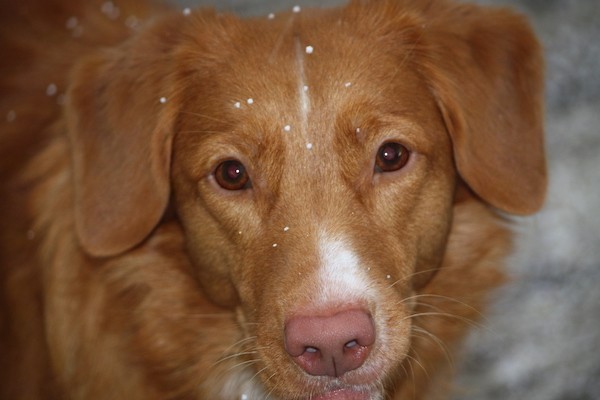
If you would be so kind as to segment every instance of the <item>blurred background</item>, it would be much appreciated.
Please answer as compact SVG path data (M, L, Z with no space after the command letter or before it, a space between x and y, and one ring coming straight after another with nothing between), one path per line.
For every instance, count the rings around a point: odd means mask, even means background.
M473 333L467 340L465 357L456 361L460 388L455 400L600 400L600 0L479 0L475 3L510 6L529 16L544 46L546 53L546 106L547 148L549 156L550 188L546 207L537 216L517 220L518 247L507 265L514 281L497 293L484 328ZM340 0L178 0L178 4L186 7L209 6L246 16L266 14L289 9L294 5L327 7L346 3Z

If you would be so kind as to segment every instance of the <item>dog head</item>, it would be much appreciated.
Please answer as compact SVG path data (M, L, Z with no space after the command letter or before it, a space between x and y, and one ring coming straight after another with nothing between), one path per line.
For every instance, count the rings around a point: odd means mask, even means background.
M119 47L87 58L75 71L69 110L76 193L76 223L81 244L93 256L113 256L143 243L160 221L171 202L185 233L188 252L203 290L214 303L237 310L241 333L250 340L255 369L266 387L281 398L356 399L379 398L384 380L409 353L414 294L430 280L445 259L458 191L499 210L522 215L540 208L546 187L542 131L542 69L539 47L525 21L509 12L443 2L356 2L342 9L294 13L244 21L210 12L165 17Z

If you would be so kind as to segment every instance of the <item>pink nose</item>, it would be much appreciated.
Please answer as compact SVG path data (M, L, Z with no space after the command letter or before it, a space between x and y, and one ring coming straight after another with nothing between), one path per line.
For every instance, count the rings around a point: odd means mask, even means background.
M285 326L285 346L286 350L296 363L310 375L338 377L363 365L375 340L375 333L371 317L366 311L353 309L339 312L331 316L299 316L289 319Z

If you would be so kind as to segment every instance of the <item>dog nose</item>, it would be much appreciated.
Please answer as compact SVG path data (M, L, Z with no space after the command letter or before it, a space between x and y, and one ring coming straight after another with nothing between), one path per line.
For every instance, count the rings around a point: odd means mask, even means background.
M315 376L324 376L339 377L349 371L359 368L365 361L375 340L375 332L371 316L365 310L351 310L341 311L330 316L296 316L288 320L285 326L285 349L298 365L309 374Z

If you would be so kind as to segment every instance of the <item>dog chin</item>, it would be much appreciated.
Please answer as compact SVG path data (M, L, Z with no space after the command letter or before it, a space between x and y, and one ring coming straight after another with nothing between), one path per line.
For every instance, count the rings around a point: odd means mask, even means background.
M305 392L302 394L295 394L291 398L300 398L304 400L382 400L384 397L381 391L382 385L380 382L381 376L376 377L363 377L360 379L361 383L356 382L352 383L341 380L336 380L327 384L317 387L313 387L309 384L305 386ZM286 395L279 400L287 400ZM300 396L305 395L305 397Z
M316 396L311 397L310 400L379 400L383 398L380 394L373 391L366 391L358 389L348 388L342 388L326 392L325 392Z
M291 392L281 393L268 398L280 400L302 399L300 400L383 400L384 396L382 392L384 386L381 382L382 376L369 374L368 376L362 376L354 382L343 381L344 379L336 379L328 383L306 382L301 392ZM270 391L259 383L254 382L254 389L262 388L259 390L249 391L252 393L267 393ZM247 396L241 398L250 400L254 397Z

